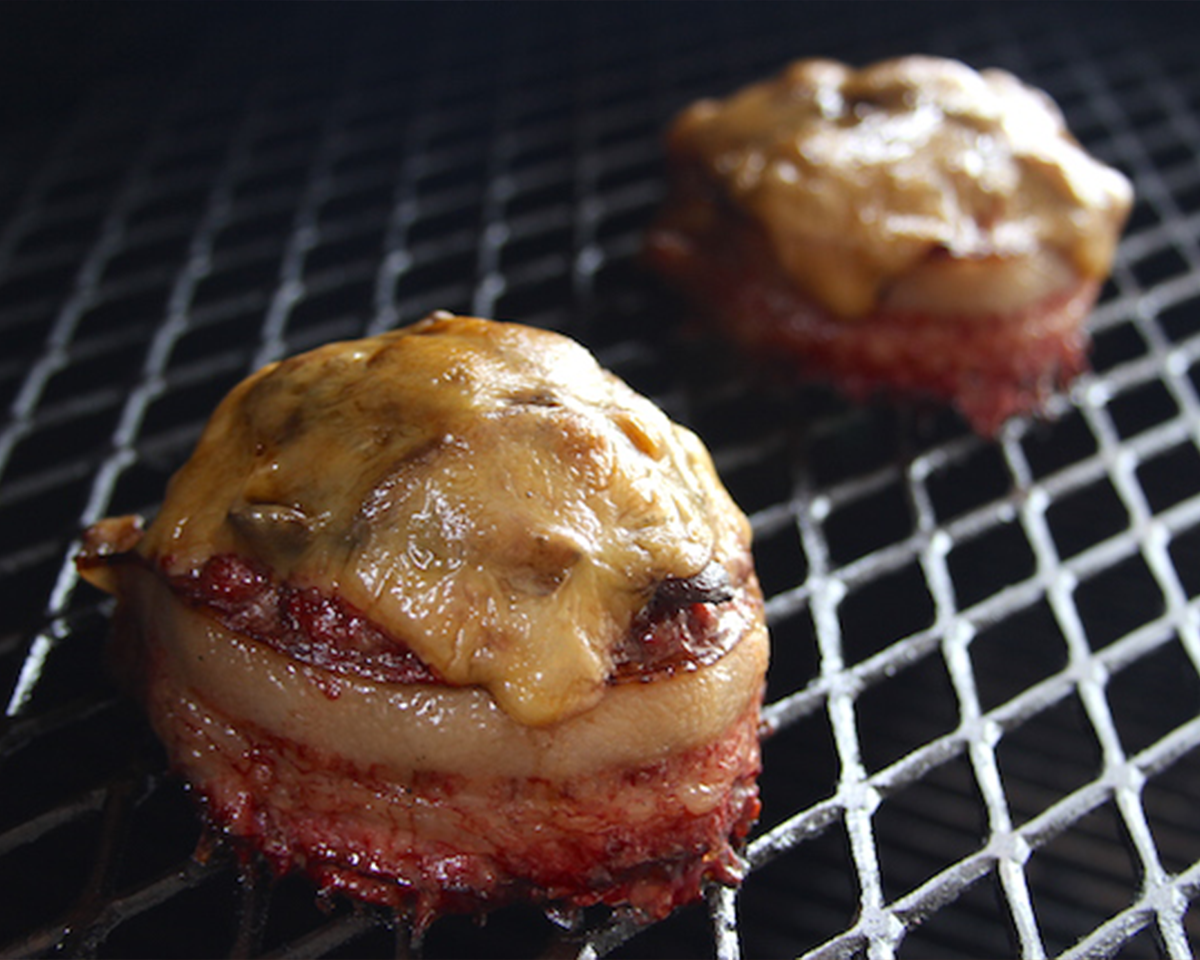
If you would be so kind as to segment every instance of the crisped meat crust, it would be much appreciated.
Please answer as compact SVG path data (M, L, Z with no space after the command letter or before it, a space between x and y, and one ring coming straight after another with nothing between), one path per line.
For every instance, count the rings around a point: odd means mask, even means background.
M420 927L446 912L487 910L517 900L560 905L623 904L655 919L698 897L705 882L736 883L742 872L736 849L758 815L758 727L761 692L744 683L761 683L766 641L754 611L758 591L747 585L748 610L724 615L745 626L731 650L712 664L678 672L678 662L638 684L617 683L611 694L639 704L659 697L651 712L620 729L603 706L550 734L517 729L502 715L475 717L461 697L479 695L438 684L380 684L337 676L226 629L211 614L179 598L161 575L138 563L120 569L125 594L140 601L120 607L113 651L120 672L135 688L177 771L190 783L211 824L247 852L260 851L280 874L300 868L326 889L406 910ZM482 741L452 757L427 735L449 725ZM382 723L422 726L425 732L396 747ZM259 694L252 704L237 690L213 686L207 678L226 673ZM572 737L574 746L556 756L539 745ZM390 706L378 702L384 690L410 691ZM604 740L608 759L595 749Z
M230 717L155 677L148 706L183 774L196 785L211 821L246 849L261 851L280 873L299 865L322 887L411 912L419 927L441 914L491 909L515 901L583 906L598 903L630 906L652 919L698 897L703 881L738 882L742 868L734 849L758 815L757 707L750 709L720 740L641 766L599 770L564 780L460 775L418 770L365 769Z

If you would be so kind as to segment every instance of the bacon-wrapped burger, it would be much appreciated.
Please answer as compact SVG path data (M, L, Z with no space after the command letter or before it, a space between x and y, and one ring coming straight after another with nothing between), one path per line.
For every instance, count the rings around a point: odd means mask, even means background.
M1010 415L1038 410L1047 394L1085 370L1088 338L1083 325L1110 267L1133 196L1126 177L1088 156L1066 129L1061 112L1048 96L1001 70L976 71L957 61L912 55L856 70L832 60L799 60L777 76L719 100L700 100L677 117L668 134L669 196L647 239L648 262L726 333L758 357L831 383L857 398L879 391L952 403L980 433L992 434Z
M263 368L222 401L150 526L124 516L91 527L78 563L84 577L118 597L111 656L116 672L143 703L173 765L190 782L212 824L245 850L259 851L280 871L303 868L323 887L411 912L422 925L441 913L485 910L516 900L555 905L626 904L654 919L697 897L704 881L736 882L741 868L735 849L757 816L758 720L769 647L746 521L719 482L703 444L561 335L517 325L437 314L414 326L360 341L333 344Z

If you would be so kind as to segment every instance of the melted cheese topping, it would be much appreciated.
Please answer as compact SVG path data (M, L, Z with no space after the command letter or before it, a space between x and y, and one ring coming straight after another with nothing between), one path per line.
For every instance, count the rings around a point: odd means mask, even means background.
M410 647L451 684L483 686L512 718L529 725L551 724L597 703L610 672L612 649L663 578L685 578L749 548L749 525L725 492L700 441L599 366L583 347L554 333L476 319L437 315L415 326L365 340L336 344L266 367L235 388L216 410L189 462L173 478L161 511L137 548L175 574L195 571L213 554L231 552L260 559L279 577L341 595Z
M1035 257L1047 250L1068 262L1084 279L1107 275L1133 195L1126 177L1088 156L1067 131L1061 112L1048 96L1001 70L977 72L956 61L914 56L887 61L857 71L831 60L797 61L774 79L751 86L722 101L703 100L682 113L670 131L669 148L676 163L700 166L701 174L766 230L783 269L833 313L848 319L871 311L892 283L937 250L965 260Z

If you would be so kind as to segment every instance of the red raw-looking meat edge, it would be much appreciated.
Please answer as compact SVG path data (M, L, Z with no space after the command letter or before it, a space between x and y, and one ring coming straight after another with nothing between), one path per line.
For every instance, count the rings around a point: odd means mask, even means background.
M649 265L675 286L710 321L753 356L775 369L830 383L852 399L860 401L876 393L925 398L952 404L979 434L992 437L1011 416L1040 411L1050 393L1065 386L1086 369L1089 340L1084 323L1099 294L1099 281L1083 278L1016 311L967 315L937 315L883 308L864 317L840 320L794 289L773 262L765 241L735 219L717 226L706 216L694 218L699 230L679 229L667 218L649 233L646 254Z
M147 662L147 710L176 767L198 794L209 820L245 852L259 851L280 875L300 866L324 891L342 891L360 899L410 912L418 929L442 914L490 910L516 901L555 905L627 904L651 920L697 899L706 880L736 884L743 869L734 847L746 836L760 810L756 781L760 768L757 702L718 740L643 766L604 770L562 780L466 775L360 767L223 714L189 691L175 688L168 674ZM721 793L720 802L697 813L686 800L695 785Z

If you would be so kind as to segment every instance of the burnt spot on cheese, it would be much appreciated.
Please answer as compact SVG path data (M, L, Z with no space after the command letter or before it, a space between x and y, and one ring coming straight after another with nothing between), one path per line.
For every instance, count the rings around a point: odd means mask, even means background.
M650 606L663 610L673 609L696 603L718 603L728 601L734 597L734 590L728 573L720 563L712 561L698 573L685 578L668 578L659 583Z
M723 564L712 561L695 575L681 578L666 578L658 584L650 600L634 619L628 631L614 650L610 683L623 683L631 680L648 681L683 670L690 670L713 663L727 653L740 634L741 608L757 602L757 589L747 578L735 585Z

